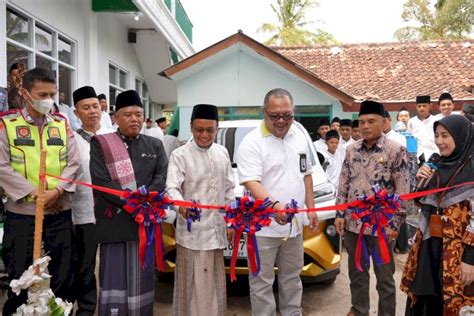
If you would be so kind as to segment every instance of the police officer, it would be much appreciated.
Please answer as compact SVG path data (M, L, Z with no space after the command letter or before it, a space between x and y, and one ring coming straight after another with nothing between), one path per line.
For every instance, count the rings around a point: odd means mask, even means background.
M10 279L18 279L32 262L36 200L38 193L40 162L40 153L42 149L47 151L46 166L46 173L67 178L73 179L79 166L79 158L74 137L66 119L59 114L50 114L57 91L56 79L50 71L38 67L25 73L20 91L25 106L24 109L7 112L0 118L0 187L3 187L8 199L5 205L6 215L2 257ZM52 259L49 265L49 272L52 276L50 287L58 298L69 299L71 280L70 269L72 253L72 232L71 209L69 194L75 190L75 185L50 177L46 178L45 198L45 211L43 231L44 250ZM3 315L10 315L16 312L17 308L27 300L26 290L18 296L9 290L7 300L3 308Z

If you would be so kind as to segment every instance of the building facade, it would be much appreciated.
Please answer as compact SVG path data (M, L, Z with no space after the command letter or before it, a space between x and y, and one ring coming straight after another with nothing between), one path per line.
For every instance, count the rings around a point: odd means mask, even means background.
M54 71L58 80L59 92L65 92L67 104L72 104L72 92L77 88L84 85L92 85L98 93L105 93L113 111L116 94L128 89L136 89L142 98L147 117L155 119L161 116L176 104L176 87L174 83L157 75L160 71L193 54L192 39L192 25L179 0L33 0L0 0L0 19L4 25L0 30L0 44L5 48L0 50L0 64L5 66L5 71L0 72L0 86L7 86L8 70L13 63L22 63L29 69L36 67L43 67Z

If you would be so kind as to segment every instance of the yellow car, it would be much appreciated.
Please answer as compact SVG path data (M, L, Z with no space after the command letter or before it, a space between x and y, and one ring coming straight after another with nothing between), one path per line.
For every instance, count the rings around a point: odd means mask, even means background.
M340 271L341 258L340 253L340 239L336 232L334 225L335 210L317 213L320 220L318 233L312 233L306 226L303 231L304 245L304 266L301 272L301 279L306 283L323 282L327 284L333 283ZM335 188L328 180L318 160L316 151L309 135L300 123L295 122L296 127L301 129L307 137L308 145L311 150L310 158L313 168L313 188L316 207L335 205ZM232 161L239 144L245 135L253 129L258 127L261 121L257 120L240 120L238 121L227 121L219 122L219 132L215 141L227 148ZM174 273L176 252L176 243L174 238L175 230L173 225L163 223L164 257L168 267L166 273ZM247 254L246 240L242 238L240 242L236 271L236 275L248 275ZM239 184L235 162L233 166L236 186L235 191L236 196L242 196L243 188ZM230 259L232 251L232 244L224 252L227 273L229 273Z

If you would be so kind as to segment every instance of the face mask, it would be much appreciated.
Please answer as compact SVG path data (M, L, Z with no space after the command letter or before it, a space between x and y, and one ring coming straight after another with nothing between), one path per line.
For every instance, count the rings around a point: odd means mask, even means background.
M38 112L42 114L45 114L49 112L52 108L54 104L54 100L52 99L37 100L32 98L30 94L31 101L32 103L31 104L34 109Z

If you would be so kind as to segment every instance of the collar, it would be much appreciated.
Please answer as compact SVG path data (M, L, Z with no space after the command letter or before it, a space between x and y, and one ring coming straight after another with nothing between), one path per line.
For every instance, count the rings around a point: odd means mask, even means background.
M355 146L357 149L361 149L364 148L365 150L369 150L375 147L373 146L370 148L367 147L367 143L364 139L361 141L357 141ZM385 134L382 133L381 137L379 138L375 144L375 146L381 149L384 145L386 137Z
M35 121L28 112L26 107L21 110L21 114L27 122L34 125L35 123ZM54 117L49 113L47 113L43 116L45 116L45 122L48 123L54 121Z
M416 116L419 120L423 122L423 121L427 120L431 117L431 113L429 113L427 117L423 119L417 114L416 115Z
M192 146L195 146L193 147L197 149L197 150L202 152L206 152L210 149L211 149L214 143L213 143L207 148L203 148L197 145L197 144L193 139L191 142Z
M117 129L117 134L124 140L133 140L138 139L136 140L140 139L140 135L142 134L139 134L135 137L129 137L122 134L118 128Z
M77 135L78 134L85 140L89 143L91 142L92 138L94 135L93 133L85 130L81 128L76 131Z
M263 119L260 126L260 130L263 138L264 137L272 136L272 134L267 127L264 120ZM289 135L291 135L295 133L293 128L293 124L292 124L286 135L283 137L285 138Z

